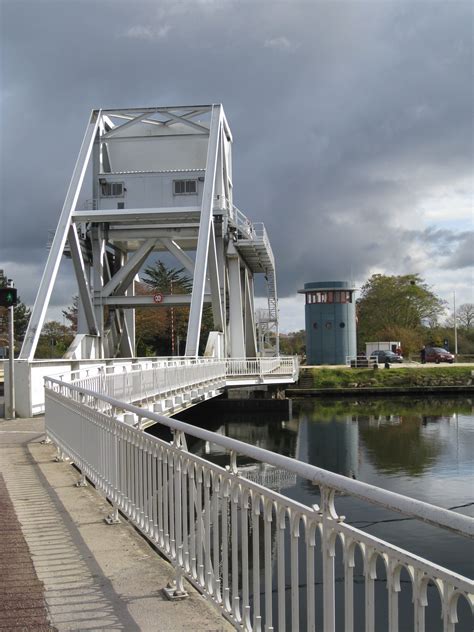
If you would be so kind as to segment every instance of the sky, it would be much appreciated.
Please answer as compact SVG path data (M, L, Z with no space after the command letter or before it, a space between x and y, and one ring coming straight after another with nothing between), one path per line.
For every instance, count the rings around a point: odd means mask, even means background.
M49 231L54 232L91 109L222 102L234 136L233 159L234 203L253 220L265 222L276 258L282 332L304 328L304 298L296 292L308 281L353 280L358 288L374 273L391 274L419 273L439 296L452 304L454 290L457 304L473 302L474 102L474 6L473 2L410 0L351 1L207 0L181 1L0 0L0 205L0 267L14 280L23 301L32 307L47 255ZM76 292L70 262L64 261L47 316L58 319Z

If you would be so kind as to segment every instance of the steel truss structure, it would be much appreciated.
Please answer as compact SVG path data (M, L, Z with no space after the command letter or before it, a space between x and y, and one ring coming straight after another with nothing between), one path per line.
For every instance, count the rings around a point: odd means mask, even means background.
M190 306L185 356L198 356L203 305L211 303L215 330L209 339L207 353L221 357L255 357L259 355L278 355L278 311L274 256L263 224L254 224L233 205L232 160L232 136L222 105L142 108L92 111L49 254L20 356L24 361L33 359L63 253L71 257L78 286L78 334L68 357L79 359L135 356L135 329L134 310L138 306L158 309L182 304ZM193 279L191 295L135 296L134 281L151 253L169 252ZM254 303L254 276L257 272L264 274L267 284L268 309L260 320L257 337ZM81 203L85 177L89 167L92 172L92 198Z

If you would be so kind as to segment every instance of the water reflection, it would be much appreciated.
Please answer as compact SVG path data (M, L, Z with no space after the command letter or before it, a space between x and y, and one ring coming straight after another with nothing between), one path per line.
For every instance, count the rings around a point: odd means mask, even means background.
M392 420L381 419L373 420L359 419L359 430L361 439L364 443L373 462L379 471L392 474L398 472L413 476L420 475L435 462L440 452L440 448L434 437L426 437L422 431L424 421L419 416L413 415L401 415Z
M474 459L474 414L471 400L430 398L421 400L379 399L367 400L306 400L294 405L293 419L283 419L281 414L214 413L211 406L195 408L180 416L184 420L213 431L311 464L443 507L455 507L469 515L474 515L473 497ZM464 539L392 513L346 496L336 498L339 513L347 516L347 522L463 575L472 576L474 572L473 556L467 556ZM318 488L282 470L255 462L240 454L237 464L243 476L267 486L307 505L319 503ZM218 445L188 438L188 446L191 451L222 466L229 465L229 454ZM411 624L411 595L401 601L401 629L408 629ZM427 629L436 631L441 623L436 613L436 621L429 620ZM379 572L380 595L387 594L383 573ZM471 630L467 616L457 630ZM320 592L320 569L316 568L316 590ZM342 599L342 583L336 587L336 600ZM363 572L361 564L355 570L363 584ZM342 567L336 567L336 576L343 577ZM304 611L303 588L301 598L302 620ZM356 609L356 620L364 620ZM357 602L363 603L364 597L361 592ZM260 561L260 570L264 567L263 557Z
M329 400L312 399L293 402L293 415L291 419L283 419L282 414L268 413L251 414L213 412L212 406L194 407L181 416L184 420L224 435L351 477L446 508L455 508L469 515L474 515L473 495L474 463L474 412L472 399L431 397L422 399L386 398ZM278 490L285 490L285 494L307 504L318 502L318 488L305 481L296 481L259 464L240 454L237 462L247 477ZM229 465L229 455L217 445L190 439L188 449L223 466ZM347 505L347 513L356 521L363 517L364 523L380 519L380 510L374 507L364 508L346 498L338 502ZM397 526L392 533L401 546L417 546L421 555L420 541L415 531ZM392 532L389 527L384 527L381 537L387 538Z

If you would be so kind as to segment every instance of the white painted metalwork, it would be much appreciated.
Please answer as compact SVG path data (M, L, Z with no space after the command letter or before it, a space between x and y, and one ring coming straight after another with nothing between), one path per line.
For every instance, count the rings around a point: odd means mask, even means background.
M62 255L72 258L79 294L78 335L72 346L75 359L135 356L134 309L139 306L159 309L180 302L190 306L185 355L196 358L199 349L202 312L205 303L212 303L215 331L223 335L223 357L278 355L278 316L274 256L263 224L253 224L233 204L232 163L232 135L222 105L208 105L100 110L92 112L48 258L20 356L22 360L33 360ZM151 254L161 252L171 254L193 277L192 293L187 296L167 297L158 305L150 297L134 296L134 280ZM263 346L258 350L253 300L253 275L264 273L267 280L271 335L258 336ZM90 191L83 190L84 177L89 166L92 177ZM77 207L80 194L86 200L82 209Z
M62 380L72 384L78 388L98 392L126 403L138 404L147 410L167 414L175 414L191 406L221 394L226 386L250 386L258 384L277 384L295 382L298 378L298 362L296 357L236 359L170 357L128 362L116 361L108 365L102 364L93 365L57 376ZM144 428L154 422L144 421L140 426ZM136 423L136 419L128 418L130 423Z
M369 357L356 355L347 355L345 362L346 366L354 368L371 368L378 367L378 362L376 358Z
M17 411L19 416L27 418L44 412L44 387L43 380L45 376L62 376L61 379L74 380L80 379L100 373L104 374L143 370L166 370L170 367L181 366L201 367L197 371L213 362L222 362L218 353L216 357L195 358L177 357L134 358L113 358L89 360L63 359L37 360L30 362L26 360L16 360L15 367L18 387L22 396L17 398ZM224 378L226 386L248 386L266 384L283 384L297 382L299 370L297 357L281 357L279 358L259 358L227 359L225 366ZM212 390L217 394L216 389L209 389L193 398L191 403L186 400L185 407L211 395ZM176 412L175 402L172 402L160 411ZM134 401L138 402L141 398L137 395ZM8 395L8 384L6 384L6 392ZM216 348L221 345L216 341ZM205 371L201 378L205 379ZM244 372L248 367L249 373ZM185 388L185 383L181 386Z
M181 590L183 574L212 601L239 630L316 630L316 613L323 611L323 632L334 632L337 619L342 618L345 632L354 631L354 593L356 556L363 558L365 631L375 630L375 609L381 594L374 588L381 563L386 577L387 601L385 631L400 632L398 621L402 573L411 584L413 599L413 631L426 632L425 613L439 599L444 632L455 632L458 602L463 599L472 610L474 603L474 582L442 567L347 524L346 518L337 514L337 494L342 494L392 510L467 538L470 548L474 537L474 519L378 488L140 408L103 394L104 381L94 382L94 389L48 377L46 381L46 434L56 444L61 455L69 457L94 484L174 565L177 575L177 590ZM298 476L319 488L320 505L306 506L240 475L237 463L238 454ZM216 444L230 453L229 466L225 469L187 452L186 435ZM148 435L117 418L118 409L138 419L168 426L175 438L169 443ZM339 560L343 565L344 606L336 613L336 565ZM302 619L299 604L304 598L307 606ZM315 584L318 574L322 575L322 591ZM239 364L232 364L232 372L239 372Z

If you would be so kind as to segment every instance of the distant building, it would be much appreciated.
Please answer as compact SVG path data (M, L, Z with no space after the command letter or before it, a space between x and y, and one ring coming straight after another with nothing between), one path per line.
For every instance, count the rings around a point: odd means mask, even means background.
M332 282L307 282L299 293L304 293L306 301L305 309L307 365L334 364L345 364L347 356L356 355L356 325L354 292L355 288L352 283L346 281Z

